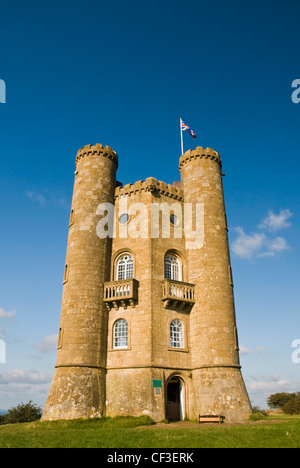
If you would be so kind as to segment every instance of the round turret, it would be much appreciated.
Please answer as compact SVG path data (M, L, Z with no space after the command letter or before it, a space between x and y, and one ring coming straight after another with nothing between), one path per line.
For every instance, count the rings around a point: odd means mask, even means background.
M79 150L76 159L76 171L70 223L66 263L64 275L64 285L56 371L42 419L72 419L84 417L102 417L105 409L105 373L107 313L103 301L104 282L109 280L110 272L111 238L101 239L97 236L96 229L99 218L97 208L100 203L114 203L118 155L110 148L98 144L94 146L89 145Z
M180 167L185 203L191 203L196 213L196 204L201 204L204 211L204 242L196 249L187 248L188 270L189 282L195 284L195 305L191 313L191 335L192 365L194 373L197 412L204 414L210 414L216 411L221 412L229 419L243 419L246 413L250 411L249 401L240 370L231 266L228 239L228 232L225 209L220 155L210 148L204 149L199 146L196 150L185 153L180 159Z
M200 159L215 161L222 169L222 163L220 155L217 152L210 148L205 149L201 147L197 147L196 150L190 150L183 154L180 159L179 166L181 172L185 165L194 160L202 160Z
M93 145L89 144L78 150L78 152L76 158L76 164L77 166L81 159L86 157L93 156L102 156L107 158L116 163L116 170L118 167L118 156L116 152L111 148L108 146L103 147L103 145L101 144L97 144L93 146Z

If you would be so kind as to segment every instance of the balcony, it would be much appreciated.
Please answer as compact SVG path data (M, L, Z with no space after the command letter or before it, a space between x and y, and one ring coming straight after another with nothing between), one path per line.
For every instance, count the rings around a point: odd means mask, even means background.
M193 284L185 283L168 279L165 279L162 284L162 300L166 309L170 309L188 313L191 311L195 303L195 285Z
M124 280L119 281L107 282L104 285L104 301L109 311L112 308L119 309L119 307L123 307L125 310L128 306L135 307L138 300L138 288L139 284L137 280L134 279Z

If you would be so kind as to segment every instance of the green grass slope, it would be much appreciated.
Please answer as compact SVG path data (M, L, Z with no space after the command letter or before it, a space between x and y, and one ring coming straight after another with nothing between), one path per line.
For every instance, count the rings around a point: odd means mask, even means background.
M188 423L182 423L178 425L166 424L153 425L151 420L147 417L135 418L118 418L98 420L87 420L48 422L40 422L0 426L0 448L300 448L300 416L289 417L285 416L279 418L269 418L265 421L251 422L241 425L199 425Z

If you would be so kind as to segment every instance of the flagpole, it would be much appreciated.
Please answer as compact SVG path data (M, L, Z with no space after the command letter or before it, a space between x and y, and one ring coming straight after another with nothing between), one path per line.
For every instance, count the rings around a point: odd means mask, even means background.
M180 123L181 139L181 153L183 156L184 152L183 143L183 139L182 124L182 120L180 117Z

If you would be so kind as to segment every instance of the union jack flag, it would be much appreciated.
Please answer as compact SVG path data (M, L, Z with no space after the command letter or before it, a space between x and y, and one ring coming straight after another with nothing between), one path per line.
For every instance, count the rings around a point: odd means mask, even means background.
M181 120L181 127L182 131L186 131L187 130L189 132L193 139L196 139L196 133L188 126L182 121L182 118Z

